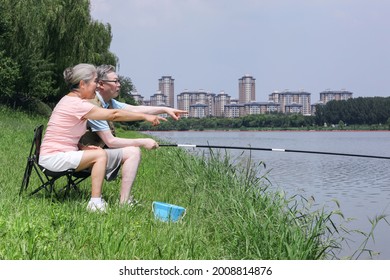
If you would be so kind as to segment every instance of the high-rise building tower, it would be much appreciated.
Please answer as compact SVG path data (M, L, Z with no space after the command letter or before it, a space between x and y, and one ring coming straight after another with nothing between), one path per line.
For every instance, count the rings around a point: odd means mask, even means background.
M159 90L161 93L162 94L167 97L167 106L174 108L174 79L170 76L161 76L163 77L159 79Z
M253 102L255 102L256 98L255 93L255 79L251 76L247 74L248 75L246 75L239 79L239 103L242 104Z
M224 116L224 112L225 106L226 105L230 104L231 97L223 91L219 91L221 92L215 97L215 115L219 117L223 117Z

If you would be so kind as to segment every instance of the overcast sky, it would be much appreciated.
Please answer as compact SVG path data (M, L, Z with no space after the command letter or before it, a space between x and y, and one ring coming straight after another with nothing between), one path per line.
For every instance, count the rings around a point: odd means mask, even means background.
M293 91L304 90L311 93L312 103L318 102L320 91L345 89L354 93L354 97L365 96L390 96L390 1L386 0L91 0L91 13L94 20L111 24L113 37L111 51L118 56L120 63L119 74L131 78L139 93L147 99L158 91L158 79L166 75L175 78L175 95L185 90L195 91L202 89L209 92L218 93L222 90L233 98L238 98L238 79L247 74L256 78L256 101L268 101L268 95L274 91L292 90Z

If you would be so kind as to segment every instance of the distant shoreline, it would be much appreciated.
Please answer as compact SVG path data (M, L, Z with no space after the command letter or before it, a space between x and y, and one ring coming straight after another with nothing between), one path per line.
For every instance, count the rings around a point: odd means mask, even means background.
M221 129L217 130L209 129L206 129L202 130L152 130L138 131L142 133L149 132L390 132L390 130L386 129L380 130L369 130L359 129L355 130L351 129L345 130L338 130L334 129L324 130L308 130L300 129L302 130L294 129L279 129L271 130L273 129L268 130L264 129L265 130L249 130L229 129L223 130Z

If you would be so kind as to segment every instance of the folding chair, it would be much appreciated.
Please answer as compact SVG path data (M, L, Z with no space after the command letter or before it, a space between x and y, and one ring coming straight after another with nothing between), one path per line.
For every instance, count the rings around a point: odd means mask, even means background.
M76 172L73 168L62 172L54 172L46 169L38 164L39 160L41 143L42 141L42 136L44 125L39 125L34 130L34 136L29 156L28 155L26 168L24 174L23 181L20 190L19 195L21 195L23 191L27 191L28 186L30 181L30 177L33 169L35 171L41 183L39 187L30 192L30 195L33 195L40 191L40 190L45 189L50 195L54 194L58 200L61 196L62 193L64 198L72 189L78 192L80 192L78 185L79 184L90 176L90 171L86 170ZM55 182L62 177L66 177L66 185L56 191Z

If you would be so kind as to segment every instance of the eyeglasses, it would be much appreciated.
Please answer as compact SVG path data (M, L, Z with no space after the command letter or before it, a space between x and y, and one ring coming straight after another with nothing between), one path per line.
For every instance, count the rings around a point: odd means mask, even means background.
M117 84L120 84L120 79L115 79L117 80L100 80L103 82L113 82Z

